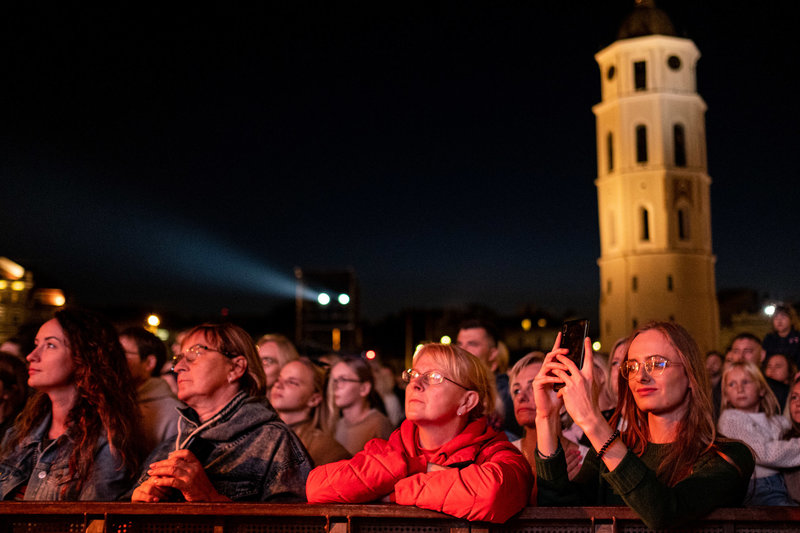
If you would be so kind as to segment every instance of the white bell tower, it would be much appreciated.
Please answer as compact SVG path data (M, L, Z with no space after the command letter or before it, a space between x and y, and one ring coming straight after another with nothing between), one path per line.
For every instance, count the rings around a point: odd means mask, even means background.
M707 172L705 129L705 103L696 91L695 66L700 54L692 40L677 37L669 18L649 0L638 0L633 12L623 23L616 41L595 55L601 74L601 102L592 108L596 118L598 166L597 186L601 253L598 263L600 274L600 338L604 347L610 347L616 339L628 335L633 328L652 319L675 321L684 326L695 338L703 351L717 349L719 324L715 277L715 258L711 248L710 178Z

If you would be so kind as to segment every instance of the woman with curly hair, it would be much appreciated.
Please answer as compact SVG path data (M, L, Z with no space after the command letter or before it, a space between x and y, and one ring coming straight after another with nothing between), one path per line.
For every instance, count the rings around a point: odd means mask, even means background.
M135 394L124 354L114 327L105 319L88 311L66 308L59 311L39 329L35 341L35 348L28 356L28 384L36 391L4 440L0 457L0 500L115 500L129 489L139 465L141 454L136 438L139 433L139 413L135 403Z

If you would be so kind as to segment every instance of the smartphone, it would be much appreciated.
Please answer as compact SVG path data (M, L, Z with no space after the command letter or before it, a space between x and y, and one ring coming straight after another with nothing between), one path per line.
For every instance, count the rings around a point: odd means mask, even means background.
M576 365L581 370L584 360L584 341L588 334L588 329L589 323L588 319L576 319L567 321L562 324L561 333L560 347L568 349L570 351L565 355L570 358ZM563 387L564 383L556 383L553 388L557 391Z

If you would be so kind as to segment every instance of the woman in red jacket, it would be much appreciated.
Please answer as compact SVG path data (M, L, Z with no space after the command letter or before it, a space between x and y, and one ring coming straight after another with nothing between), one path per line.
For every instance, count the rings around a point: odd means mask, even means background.
M492 412L495 401L494 381L487 368L476 358L464 350L452 345L427 344L414 355L413 368L404 371L403 379L408 382L405 399L406 420L387 440L373 439L351 459L320 466L310 473L307 483L307 498L310 503L360 503L381 500L438 511L462 518L502 523L526 506L532 486L532 475L525 459L506 437L489 426L485 415Z

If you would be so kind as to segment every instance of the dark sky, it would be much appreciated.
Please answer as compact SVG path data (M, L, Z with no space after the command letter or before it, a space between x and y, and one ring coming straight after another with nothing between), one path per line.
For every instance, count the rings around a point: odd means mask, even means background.
M211 7L69 6L33 7L24 2L3 6L0 51L4 82L0 91L0 253L33 270L38 281L65 289L82 303L92 305L140 305L187 312L253 312L292 294L292 268L354 268L360 280L364 315L375 318L404 308L482 303L506 313L528 303L556 312L596 313L598 295L595 127L591 106L599 101L599 72L592 55L612 42L633 1L601 2L285 2L239 7L220 2ZM708 104L707 133L718 288L751 287L776 299L800 300L798 208L798 38L786 3L659 1L681 35L691 37L699 47L698 90Z

